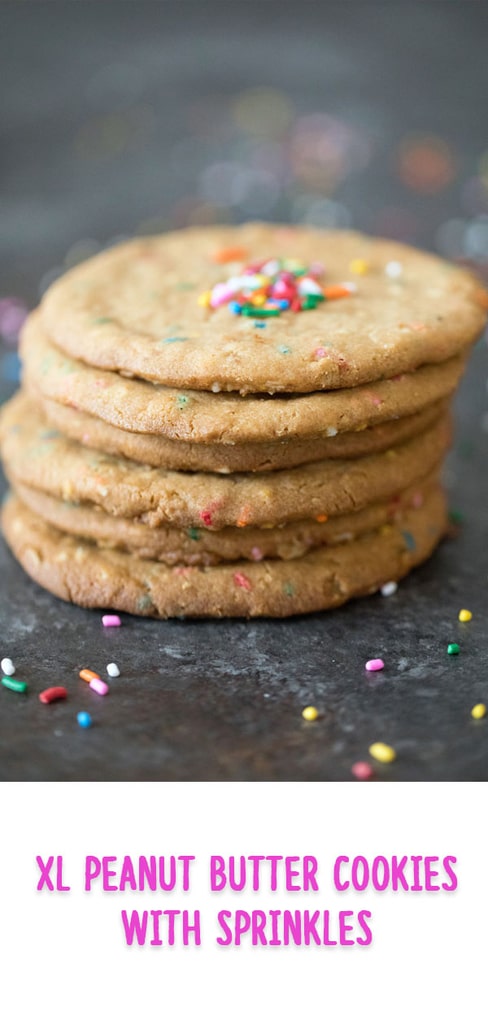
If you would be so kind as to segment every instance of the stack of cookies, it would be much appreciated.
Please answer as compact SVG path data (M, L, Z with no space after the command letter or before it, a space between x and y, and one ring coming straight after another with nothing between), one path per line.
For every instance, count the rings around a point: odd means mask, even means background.
M461 377L469 349L485 323L486 296L467 272L403 245L356 234L250 223L241 227L196 228L123 244L76 267L54 284L27 322L22 335L23 389L2 411L1 450L12 493L3 509L3 530L14 555L37 582L62 598L84 606L110 608L150 616L283 616L329 608L397 580L430 555L446 529L446 506L438 476L450 439L449 403Z

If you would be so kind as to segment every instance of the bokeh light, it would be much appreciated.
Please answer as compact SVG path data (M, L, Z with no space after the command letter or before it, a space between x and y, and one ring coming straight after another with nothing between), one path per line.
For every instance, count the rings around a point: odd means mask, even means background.
M453 151L446 141L434 135L407 137L400 143L397 156L397 164L399 176L403 183L412 190L429 195L437 193L447 187L454 179L456 172L456 161Z

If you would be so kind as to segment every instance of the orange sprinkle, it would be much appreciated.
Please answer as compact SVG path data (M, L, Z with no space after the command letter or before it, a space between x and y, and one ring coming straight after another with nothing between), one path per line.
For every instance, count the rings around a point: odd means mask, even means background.
M330 285L323 288L323 293L327 300L332 300L347 297L351 295L351 291L347 288L342 285L338 284L336 285Z
M215 263L222 264L238 261L245 260L248 254L246 249L239 247L227 247L219 250L212 255L212 259Z
M409 324L410 328L417 331L422 331L426 329L426 325L424 323L418 322L413 322Z
M89 683L92 679L99 678L98 674L89 669L82 669L79 673L80 678Z
M319 523L323 523L327 522L328 518L328 516L324 514L323 514L316 516L316 521Z
M236 523L237 527L242 528L247 526L249 521L249 517L250 509L246 506L242 511L240 516Z

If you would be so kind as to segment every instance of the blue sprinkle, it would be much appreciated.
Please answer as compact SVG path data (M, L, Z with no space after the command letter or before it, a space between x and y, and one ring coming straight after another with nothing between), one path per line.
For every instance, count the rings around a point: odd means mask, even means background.
M183 342L188 339L187 338L186 336L173 336L162 339L162 344L169 344L179 342Z
M290 348L285 345L279 345L277 348L278 352L282 354L290 354L291 350Z
M290 305L289 301L285 299L281 299L279 300L275 300L278 304L280 309L284 310L288 309Z
M241 312L242 308L242 304L241 304L236 301L231 301L228 308L234 313L239 315Z
M413 536L410 532L406 531L402 531L402 535L408 550L415 551L416 547L416 542Z
M85 729L91 727L92 723L92 719L89 713L85 711L80 711L77 715L77 720L80 727Z
M257 328L266 328L267 324L265 322L255 321L254 323L254 327Z

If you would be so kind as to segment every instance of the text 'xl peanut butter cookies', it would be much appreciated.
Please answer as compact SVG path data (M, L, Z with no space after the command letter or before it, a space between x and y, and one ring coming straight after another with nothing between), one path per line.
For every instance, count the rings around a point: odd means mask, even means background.
M2 523L5 537L14 555L33 579L62 599L87 607L109 608L162 619L172 617L286 616L336 607L353 597L375 592L388 580L401 578L430 555L446 530L445 500L440 490L433 490L422 508L408 510L399 522L365 535L358 540L317 551L290 561L235 562L224 566L195 567L179 566L173 568L119 551L103 550L91 543L63 533L33 515L15 496L9 499L2 509Z
M99 255L68 272L47 291L41 306L42 325L58 346L71 355L103 369L122 371L172 387L249 392L303 392L350 387L412 371L425 363L440 363L466 350L480 333L485 317L479 286L468 273L435 257L389 240L374 239L350 232L327 232L301 227L249 224L239 227L194 228L152 238L131 241Z
M448 417L441 419L426 432L387 452L354 460L328 460L270 473L220 475L209 473L188 473L149 467L89 449L50 430L33 405L18 418L16 403L4 407L1 420L1 449L7 473L11 471L20 482L64 500L92 503L110 515L140 519L152 526L168 523L180 526L203 526L217 530L229 526L277 524L322 515L335 515L356 511L375 500L385 500L427 474L438 465L449 443L451 431Z
M21 351L24 364L23 378L27 387L43 397L97 417L112 425L128 431L162 435L173 440L210 444L247 444L312 437L330 437L416 414L452 394L459 382L465 362L459 356L438 365L424 366L414 373L401 375L394 379L337 391L285 396L214 394L201 391L180 391L125 377L117 373L97 370L65 355L51 343L40 327L38 314L30 316L23 331Z

